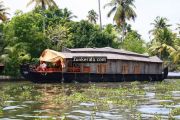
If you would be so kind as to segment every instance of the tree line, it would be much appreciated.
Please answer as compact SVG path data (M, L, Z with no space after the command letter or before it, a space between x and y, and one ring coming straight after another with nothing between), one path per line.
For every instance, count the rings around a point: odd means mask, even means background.
M107 14L108 17L114 15L113 20L116 24L112 24L104 25L101 29L101 25L97 24L98 17L100 16L94 10L90 10L87 14L87 20L82 20L78 22L73 21L72 18L77 17L71 11L66 8L60 9L54 0L30 0L27 5L32 5L30 4L35 3L35 7L32 11L25 13L19 10L17 10L14 16L9 20L7 16L8 7L7 9L3 4L3 2L0 2L0 20L2 21L0 24L0 62L6 65L5 74L10 75L19 76L19 65L25 62L38 62L39 55L43 50L47 48L56 50L61 52L61 49L66 47L71 48L96 47L105 47L107 46L115 48L123 49L139 53L146 54L155 55L159 56L163 61L164 59L166 65L172 65L171 69L175 70L180 69L180 24L177 24L177 32L173 32L167 19L159 16L152 22L153 29L149 31L150 35L150 42L145 42L137 31L132 29L130 24L127 23L128 20L134 20L137 16L134 10L135 6L134 4L134 0L112 0L103 7L109 7L113 8Z

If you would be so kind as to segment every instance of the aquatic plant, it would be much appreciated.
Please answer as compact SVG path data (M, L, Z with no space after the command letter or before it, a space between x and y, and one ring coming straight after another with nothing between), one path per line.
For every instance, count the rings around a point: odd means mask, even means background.
M154 115L154 120L161 120L163 118L159 115Z
M158 98L160 100L172 100L173 96L172 97L172 93L166 92L164 93L156 93L156 98Z
M137 109L138 106L149 104L149 102L155 102L158 106L165 107L168 109L172 109L168 117L168 113L167 115L169 120L174 120L174 116L179 115L179 108L173 108L179 103L179 99L176 99L175 95L173 91L179 91L179 87L180 83L179 81L167 81L163 82L146 83L136 82L127 82L114 84L114 83L102 83L76 84L24 84L20 83L14 84L9 84L3 85L0 89L0 99L1 105L0 112L0 116L6 115L8 111L2 111L3 107L14 105L18 104L25 101L36 101L35 105L39 105L35 109L41 110L44 112L38 112L34 114L37 116L36 120L43 120L62 119L66 120L70 116L68 116L70 111L76 109L86 110L90 111L88 114L90 119L95 119L99 113L99 112L104 111L110 111L113 109L118 109L118 112L123 114L127 119L135 119L139 120L144 119L141 112L140 113ZM154 114L154 116L152 119L158 120L163 119L162 116ZM22 112L21 107L15 110ZM149 96L145 92L154 93ZM46 118L40 118L44 115L49 116ZM86 117L80 115L82 119ZM28 103L24 102L27 105L31 105ZM16 101L14 102L8 102L6 101ZM29 112L29 110L25 110L25 112ZM70 114L78 114L71 112ZM90 104L90 107L85 106ZM31 107L30 110L35 108ZM76 108L73 106L79 106Z
M170 114L174 116L179 115L180 115L180 107L176 107L178 108L173 108L175 109L171 110Z
M180 81L178 80L174 81L167 81L159 82L155 83L155 90L159 92L164 92L176 90L180 90L180 86L178 85L180 85Z
M6 103L4 102L10 99L10 95L6 94L4 91L0 91L0 106L5 106Z
M64 86L62 90L62 88L59 88L59 90L54 91L46 89L47 90L42 93L43 95L42 99L45 103L45 101L52 101L50 104L55 107L63 107L64 109L67 108L73 104L76 104L84 102L87 103L94 103L96 107L96 111L99 107L103 108L108 109L111 104L118 105L124 105L130 107L130 108L138 104L138 97L136 98L134 98L138 95L144 95L145 93L143 89L141 89L134 85L136 83L133 83L131 87L131 84L129 88L129 86L113 88L108 88L105 86L99 86L95 84L91 84L88 86L79 88L78 84L77 86L73 86L72 85L70 89L66 88L70 86ZM45 99L48 98L47 100Z
M0 116L3 115L3 111L1 106L0 109Z
M36 118L33 120L54 120L54 118L50 117L48 118ZM64 120L66 119L62 119L60 120Z
M138 113L137 116L137 120L142 120L142 116L141 113Z

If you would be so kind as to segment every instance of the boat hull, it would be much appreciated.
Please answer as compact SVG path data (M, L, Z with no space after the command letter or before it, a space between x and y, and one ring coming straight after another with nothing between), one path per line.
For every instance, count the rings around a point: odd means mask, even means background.
M162 74L105 74L87 73L81 73L59 72L41 72L32 70L27 67L23 67L22 69L21 67L21 73L24 78L33 82L38 83L58 83L65 82L63 83L78 82L82 83L93 82L116 82L133 81L161 81L164 79Z
M23 75L24 77L25 78L34 82L39 83L52 83L56 82L58 83L65 82L63 83L78 82L82 83L93 82L116 82L133 81L162 81L162 75L157 74L149 75L144 75L146 74L141 75L129 74L124 75L120 74L98 74L76 73L60 73L62 72L51 73L33 72L29 72L28 75Z

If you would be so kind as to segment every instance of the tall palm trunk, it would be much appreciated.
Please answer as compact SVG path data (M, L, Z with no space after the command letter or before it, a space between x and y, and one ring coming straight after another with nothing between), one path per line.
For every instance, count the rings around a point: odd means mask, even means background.
M123 10L121 11L123 11L121 15L121 20L120 18L121 22L120 22L122 26L122 41L121 42L124 40L125 36L126 26L126 22L125 18L126 18L125 14L126 10L125 12L125 6L123 4L121 5Z
M45 10L46 8L44 0L41 0L42 2L41 1L42 5L42 9Z
M43 12L42 10L43 20L43 34L45 37L45 25L46 27L45 22L45 13L44 12L46 9L45 1L43 0L41 0L42 8Z
M125 23L123 23L122 26L122 37L121 42L124 40L125 36Z
M102 26L101 13L101 5L100 0L98 0L99 12L100 25L100 29L102 30Z

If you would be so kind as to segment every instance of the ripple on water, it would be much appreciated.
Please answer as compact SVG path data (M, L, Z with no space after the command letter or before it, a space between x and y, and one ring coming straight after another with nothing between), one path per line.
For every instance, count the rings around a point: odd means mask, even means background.
M175 97L180 97L180 91L172 91L172 95Z
M70 113L78 113L86 115L90 115L94 112L93 111L81 110L74 110Z
M147 120L151 118L154 118L155 115L151 114L141 114L141 116L142 118ZM166 119L167 120L168 118L168 116L161 115L161 119Z
M82 116L70 115L65 116L70 119L77 120L84 119Z
M180 107L180 102L179 104L172 106L172 107L176 108Z
M50 110L51 109L46 109L44 110L35 110L32 112L38 113L49 112Z
M82 102L84 103L80 103L80 106L93 107L95 106L95 103L86 103Z
M122 115L116 114L112 114L108 112L104 112L106 111L102 112L96 112L96 116L110 120L118 120L123 119Z
M155 93L151 92L146 92L145 97L151 98L155 98Z
M151 114L155 114L168 115L171 109L169 108L164 108L160 107L160 105L155 106L157 105L142 105L144 106L140 106L138 109L138 111L140 111L142 113Z
M14 103L19 101L8 100L10 101L5 101L5 103Z
M151 104L156 104L164 102L164 103L167 102L165 103L170 103L174 101L170 100L163 100L151 99L149 103ZM156 106L157 105L155 105L155 106Z
M107 120L105 119L110 120L117 120L122 119L122 115L116 114L115 113L117 112L108 112L104 111L100 112L91 111L81 110L75 110L71 112L71 114L67 116L68 118L77 119L77 120L82 119L90 119L92 117L95 119L100 119ZM86 116L86 118L81 118L82 116ZM72 114L77 114L75 115Z
M25 101L22 103L27 104L31 104L38 103L38 101Z
M15 115L18 117L29 118L33 118L46 119L51 118L53 117L47 116L34 116L27 114L23 114L21 115Z
M24 108L22 106L18 105L16 106L8 106L3 108L3 110L11 110Z
M180 120L180 115L176 116L174 116L175 119Z
M21 120L21 119L9 118L1 118L1 120Z

